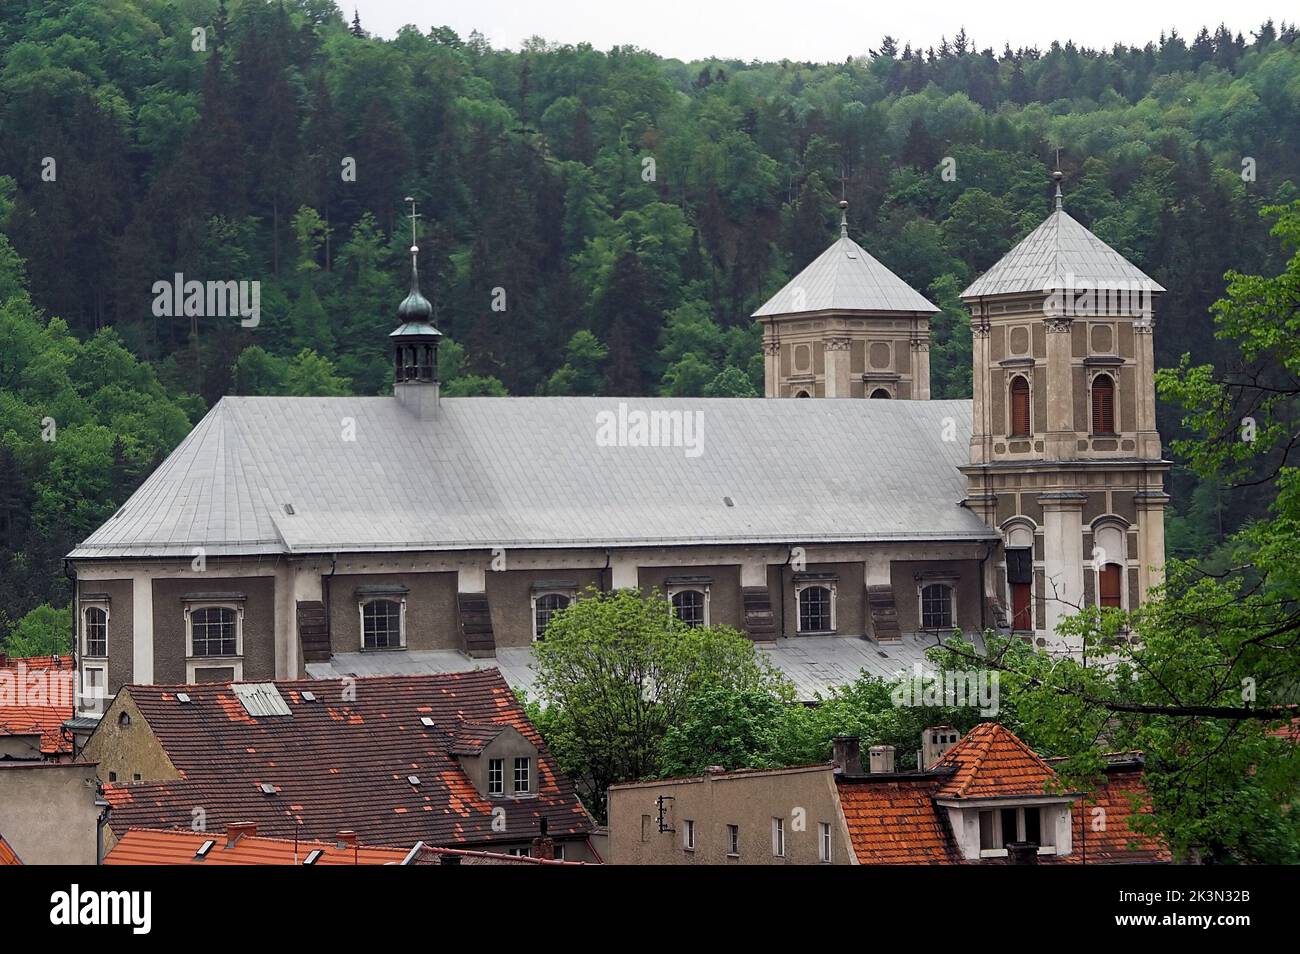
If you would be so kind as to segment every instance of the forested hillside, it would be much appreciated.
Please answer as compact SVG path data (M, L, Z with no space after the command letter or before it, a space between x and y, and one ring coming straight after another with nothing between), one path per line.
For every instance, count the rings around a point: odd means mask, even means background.
M1045 215L1058 149L1069 211L1170 290L1157 306L1157 364L1229 360L1229 345L1215 340L1207 307L1222 294L1226 269L1275 274L1284 261L1258 208L1300 197L1300 65L1295 27L1263 24L1247 38L1224 30L1161 37L1141 49L1082 50L1063 37L1044 49L984 49L955 24L941 46L920 51L888 37L845 44L874 52L839 64L665 61L647 50L554 46L538 38L510 51L424 23L389 41L371 37L327 0L85 0L4 5L0 21L0 638L35 605L67 602L61 555L111 512L214 400L227 393L383 393L388 377L385 337L407 280L405 195L417 198L421 273L444 334L443 376L449 393L743 395L762 392L759 335L748 314L834 237L841 193L850 201L850 234L940 307L931 361L937 398L969 395L969 330L957 293ZM1177 470L1170 553L1205 554L1263 502L1229 494ZM153 285L179 273L188 279L260 281L260 323L155 316ZM1162 410L1161 431L1177 437L1176 415Z

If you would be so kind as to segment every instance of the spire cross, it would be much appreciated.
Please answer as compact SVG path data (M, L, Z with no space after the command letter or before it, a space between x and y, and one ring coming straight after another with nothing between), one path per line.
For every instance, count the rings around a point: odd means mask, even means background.
M839 203L842 212L841 223L841 237L848 237L847 214L848 202L846 196L846 185L847 177L843 166L842 165L841 182L841 199Z
M1063 207L1063 197L1061 187L1061 183L1063 175L1060 169L1059 159L1060 157L1060 146L1055 149L1056 157L1056 167L1053 176L1056 184L1055 193L1055 209L1060 211Z
M420 216L416 210L416 201L414 197L409 196L404 199L410 204L411 210L408 217L411 219L412 250L414 253L416 246L416 221Z

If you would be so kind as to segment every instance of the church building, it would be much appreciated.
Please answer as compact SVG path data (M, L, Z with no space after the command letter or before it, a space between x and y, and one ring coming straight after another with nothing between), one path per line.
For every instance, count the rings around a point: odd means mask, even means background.
M532 648L552 616L589 588L658 591L690 625L729 624L750 636L807 698L866 672L888 677L922 662L924 650L955 632L1013 631L1045 648L1069 650L1054 636L1057 619L1086 604L1135 607L1161 577L1165 470L1155 426L1151 299L1163 289L1067 214L1058 204L1044 222L962 294L972 316L973 399L930 400L929 320L938 310L849 237L847 219L836 242L754 314L764 329L766 398L440 397L436 358L441 337L414 267L392 339L394 394L380 397L225 397L118 511L68 556L76 578L77 658L85 694L111 697L121 686L457 671L496 665L513 686L530 685Z

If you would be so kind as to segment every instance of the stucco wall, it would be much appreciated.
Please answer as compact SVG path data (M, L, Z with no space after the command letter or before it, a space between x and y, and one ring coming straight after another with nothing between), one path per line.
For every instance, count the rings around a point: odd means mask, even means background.
M275 679L274 635L275 631L275 582L273 577L226 577L209 574L200 577L171 579L157 578L152 581L153 604L154 684L184 684L187 680L185 595L199 593L240 593L244 595L243 640L243 679L248 680Z
M424 573L378 573L334 576L329 582L331 647L334 652L358 652L361 648L361 630L358 588L393 585L406 587L406 645L409 650L460 649L461 643L456 614L457 576L449 571Z
M0 830L24 864L92 865L96 863L96 832L97 822L95 765L85 763L21 763L0 766Z
M528 646L533 642L532 586L539 581L566 581L574 583L579 594L589 587L600 588L604 564L588 568L568 569L507 570L486 573L485 583L488 596L495 641L498 647Z
M107 710L83 750L83 757L98 764L98 775L101 782L135 782L137 774L143 782L179 778L179 774L167 758L160 744L127 691L120 693ZM122 724L123 713L130 719L127 725Z

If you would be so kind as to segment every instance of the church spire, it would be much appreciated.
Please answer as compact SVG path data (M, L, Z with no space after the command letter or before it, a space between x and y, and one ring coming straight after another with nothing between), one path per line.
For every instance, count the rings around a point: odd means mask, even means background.
M842 214L840 228L842 238L848 238L848 233L847 216L848 200L842 198L839 203Z
M388 335L394 341L394 392L398 401L422 419L436 415L439 390L437 372L438 347L442 335L432 323L433 307L420 291L418 272L418 246L416 242L416 220L418 216L413 197L406 197L411 206L410 216L412 233L411 256L411 284L409 293L397 308L399 327Z
M1053 178L1055 181L1055 210L1063 210L1063 196L1061 186L1061 182L1063 178L1063 173L1058 169L1053 172Z
M411 261L411 282L409 294L398 307L397 316L400 322L405 325L414 322L430 322L433 315L433 306L420 292L418 273L418 246L416 242L416 220L419 216L416 211L415 198L407 196L406 200L411 206L410 214L412 242L410 247Z

